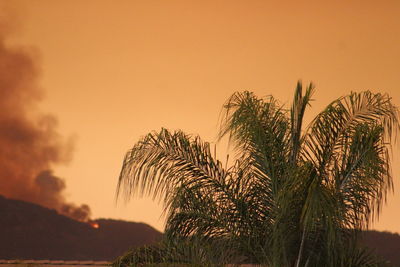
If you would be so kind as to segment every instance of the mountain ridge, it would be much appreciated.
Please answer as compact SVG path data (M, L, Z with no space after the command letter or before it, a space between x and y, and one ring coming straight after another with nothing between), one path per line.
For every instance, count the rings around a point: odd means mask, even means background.
M162 234L147 224L108 219L99 219L91 222L99 224L99 228L94 228L88 223L80 222L59 214L54 210L50 209L28 202L10 199L0 196L0 259L24 259L73 260L111 260L122 254L130 248L148 244L152 244L161 239Z
M99 224L99 228L95 228L88 223L80 222L59 214L55 210L47 208L28 202L6 198L0 195L0 259L5 260L17 259L22 260L81 260L110 261L124 254L130 249L140 246L153 244L162 239L162 233L147 224L113 219L97 219L90 222ZM399 233L381 232L374 230L363 231L361 242L370 248L383 258L390 261L395 266L400 266L400 237Z

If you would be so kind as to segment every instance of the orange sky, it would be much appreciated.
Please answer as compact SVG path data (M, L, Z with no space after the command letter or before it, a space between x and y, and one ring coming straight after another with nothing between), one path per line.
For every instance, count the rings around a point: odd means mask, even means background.
M7 19L14 29L7 41L11 44L24 46L34 51L40 61L42 72L39 82L47 94L40 106L41 111L54 114L59 120L59 131L65 136L75 138L75 150L73 159L69 165L55 167L56 173L67 180L67 198L77 203L87 203L92 207L94 217L109 217L145 222L162 230L161 206L148 199L134 199L128 204L115 204L115 188L124 153L142 136L150 131L166 127L200 135L205 140L215 142L218 116L222 105L233 92L239 90L250 90L261 96L271 94L285 103L290 103L296 81L301 78L304 82L313 81L316 85L315 101L307 117L313 116L332 100L351 91L369 89L379 92L388 92L396 105L400 105L400 0L371 1L367 0L337 1L257 1L219 0L207 1L169 1L35 0L0 0L3 19ZM373 224L375 229L400 232L400 194L390 197L378 223ZM399 157L394 158L395 185L400 186ZM220 146L220 155L224 154L225 146Z

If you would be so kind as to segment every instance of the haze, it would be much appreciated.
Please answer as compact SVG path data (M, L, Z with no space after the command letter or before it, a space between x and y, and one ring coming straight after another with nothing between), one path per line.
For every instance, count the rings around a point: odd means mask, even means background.
M335 1L161 1L123 1L3 0L1 4L2 18L8 26L7 45L24 47L36 56L41 72L38 82L45 92L42 102L38 105L41 113L50 113L58 118L58 132L67 139L71 137L75 140L72 160L66 165L55 165L55 174L66 179L66 198L75 203L87 203L91 208L93 217L115 218L147 223L159 229L163 230L162 206L148 198L134 198L127 204L115 201L115 189L124 154L143 135L160 128L181 129L188 133L197 134L204 140L215 142L218 128L218 116L223 104L233 92L243 90L253 91L260 96L272 94L283 103L290 104L296 82L300 79L307 83L311 81L316 85L315 101L307 116L308 120L331 101L352 91L369 90L390 94L395 104L400 106L400 1L355 0L339 3ZM400 232L399 219L400 194L396 193L400 185L398 146L394 150L393 170L395 181L395 194L390 196L378 222L372 225L374 229ZM226 142L217 147L221 159L225 158Z

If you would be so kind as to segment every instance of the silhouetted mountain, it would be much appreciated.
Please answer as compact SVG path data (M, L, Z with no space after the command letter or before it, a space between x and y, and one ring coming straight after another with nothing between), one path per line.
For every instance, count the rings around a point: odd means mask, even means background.
M87 223L79 222L59 214L54 210L48 209L35 204L17 200L6 199L0 195L0 259L38 259L61 260L112 260L121 255L131 248L146 244L151 244L161 239L162 234L147 224L105 219L100 219L93 221L99 224L99 228L95 229ZM400 266L400 235L386 232L366 231L362 242L385 259L389 260L396 266Z
M374 231L365 231L363 234L363 243L370 248L377 254L381 256L384 259L388 260L395 266L400 267L400 235L395 233L384 232Z
M141 223L137 223L115 220L101 219L95 221L99 226L98 230L86 223L79 222L64 216L60 215L54 210L48 209L35 204L17 200L6 199L0 195L0 259L29 259L72 260L111 260L122 254L132 247L153 243L161 239L162 234L148 225Z

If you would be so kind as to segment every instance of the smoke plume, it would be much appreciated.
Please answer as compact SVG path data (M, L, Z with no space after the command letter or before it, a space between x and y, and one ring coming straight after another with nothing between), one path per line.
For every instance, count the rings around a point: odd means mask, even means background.
M55 165L67 162L70 158L72 150L70 142L64 140L57 132L57 121L54 116L42 115L37 112L36 106L42 98L43 90L38 86L37 81L39 70L34 56L27 49L6 45L4 25L0 25L0 194L7 197L32 202L46 207L55 209L60 213L81 221L89 221L90 209L87 205L78 206L67 202L63 194L66 185L64 180L54 175L52 169Z

